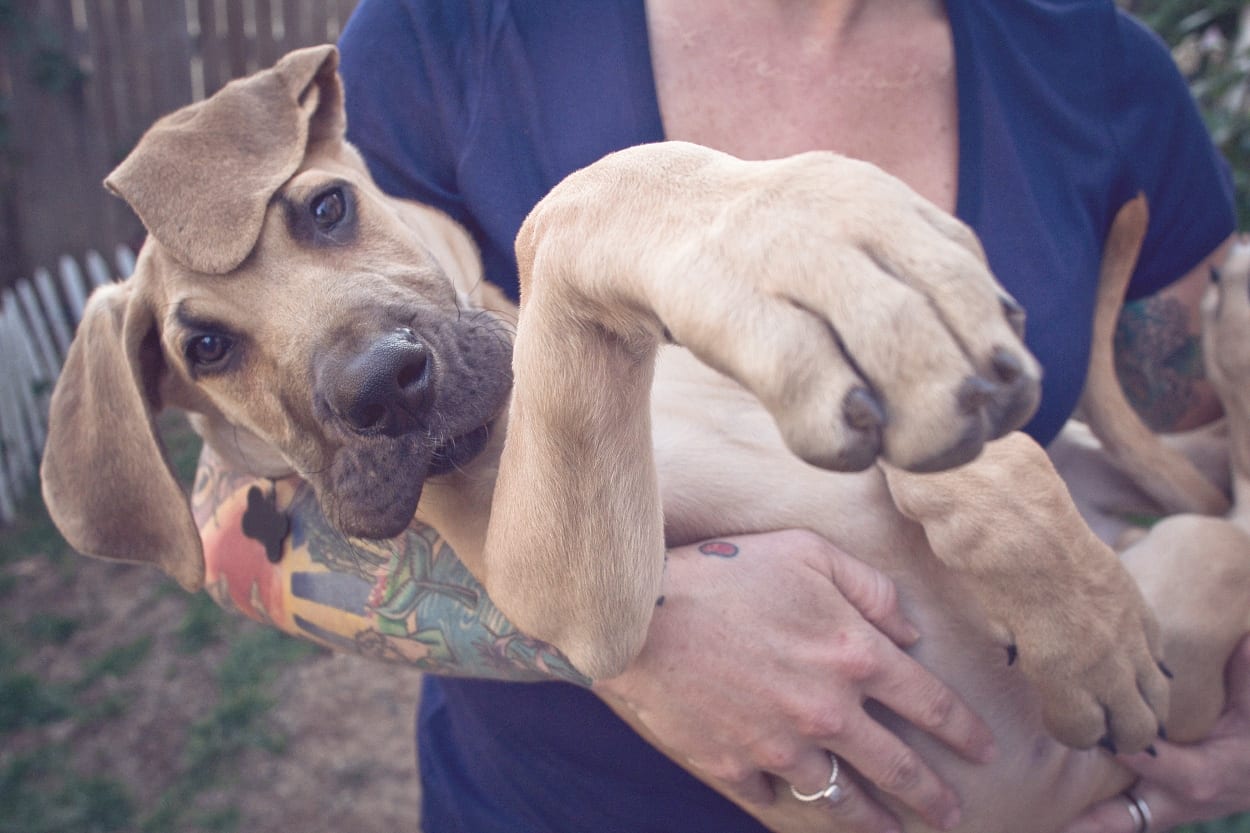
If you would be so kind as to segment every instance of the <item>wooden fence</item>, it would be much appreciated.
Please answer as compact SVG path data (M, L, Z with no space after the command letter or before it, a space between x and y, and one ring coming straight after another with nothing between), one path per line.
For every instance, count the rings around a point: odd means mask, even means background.
M100 183L158 116L215 92L229 80L271 64L289 49L335 40L357 0L17 0L0 19L0 526L11 522L26 491L34 485L46 430L46 402L91 289L130 274L143 229L124 203L106 194ZM36 265L58 263L56 274ZM99 252L114 252L112 265Z
M136 244L143 230L121 200L106 195L100 183L158 116L216 91L224 82L268 65L291 48L335 40L357 0L14 0L0 16L0 288L67 253L82 257L88 250L107 251L118 242Z
M81 264L68 255L60 257L57 277L46 269L37 269L32 280L20 281L0 293L0 527L12 521L26 490L35 483L39 460L46 433L46 402L64 361L74 329L81 318L88 294L95 288L125 277L133 271L135 256L128 246L120 245L115 248L113 267L98 252L88 251Z

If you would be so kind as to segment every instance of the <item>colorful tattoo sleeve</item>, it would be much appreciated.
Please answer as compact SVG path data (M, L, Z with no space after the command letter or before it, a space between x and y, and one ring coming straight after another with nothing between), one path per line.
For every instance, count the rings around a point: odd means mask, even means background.
M415 524L399 538L382 541L349 540L331 527L320 511L310 486L294 478L277 481L260 480L230 472L209 452L202 457L191 501L204 544L209 592L221 605L332 649L408 664L433 673L525 681L558 679L589 684L552 646L525 636L507 621L435 529Z

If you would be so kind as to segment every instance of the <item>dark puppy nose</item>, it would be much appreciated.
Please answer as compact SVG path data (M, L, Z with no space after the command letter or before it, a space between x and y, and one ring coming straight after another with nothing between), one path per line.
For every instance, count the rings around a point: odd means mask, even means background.
M358 433L396 435L410 431L424 423L424 415L431 401L432 391L429 352L410 328L398 328L376 340L346 363L331 393L332 405L349 426Z

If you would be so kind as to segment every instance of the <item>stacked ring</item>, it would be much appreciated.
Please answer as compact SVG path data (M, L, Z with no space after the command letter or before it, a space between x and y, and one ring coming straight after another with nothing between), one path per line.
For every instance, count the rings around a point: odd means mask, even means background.
M1121 797L1125 800L1127 809L1135 826L1135 833L1148 833L1152 820L1152 813L1144 800L1130 792L1124 792Z

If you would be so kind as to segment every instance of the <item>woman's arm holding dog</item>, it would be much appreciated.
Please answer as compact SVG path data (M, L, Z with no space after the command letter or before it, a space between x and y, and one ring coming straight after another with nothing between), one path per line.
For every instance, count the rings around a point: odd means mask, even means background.
M1201 425L1220 416L1220 403L1205 376L1202 356L1200 302L1209 283L1212 268L1223 261L1230 241L1226 241L1181 279L1156 294L1124 304L1115 332L1115 352L1117 375L1128 399L1150 428L1160 432L1184 431Z
M958 810L957 798L917 756L862 709L868 698L884 703L971 760L985 760L993 746L988 730L954 693L901 651L917 634L900 612L890 580L808 532L776 532L671 550L662 603L645 649L626 674L595 686L599 693L633 714L672 755L718 781L723 789L750 803L771 803L776 778L813 785L827 777L827 749L833 748L867 778L942 827ZM550 646L525 636L506 620L435 529L415 525L402 537L382 542L349 541L333 530L321 515L310 488L296 480L262 481L234 472L209 451L204 452L191 501L205 544L209 592L220 603L289 633L329 647L416 666L431 673L513 680L556 680L590 684ZM839 819L849 831L895 829L887 811L864 794L850 805L855 817ZM762 575L771 575L773 608L757 590ZM795 617L794 593L810 599L814 606Z
M561 679L582 684L589 683L551 647L523 635L504 618L436 530L416 523L401 537L384 541L347 540L324 519L309 486L296 478L267 482L233 470L209 450L204 450L192 495L192 507L206 547L207 589L220 604L292 634L332 648L410 664L430 673L518 680Z

